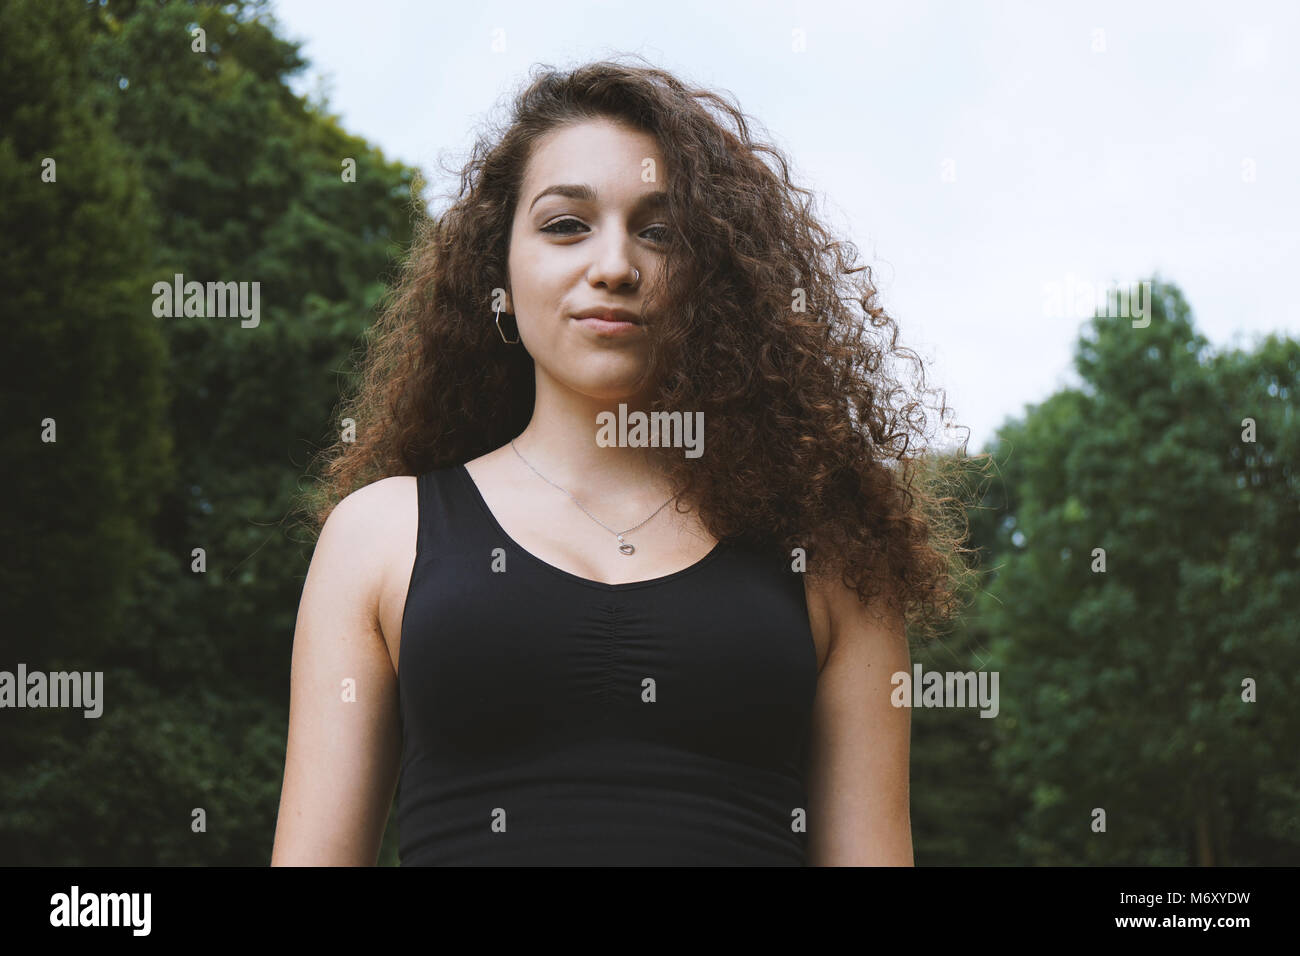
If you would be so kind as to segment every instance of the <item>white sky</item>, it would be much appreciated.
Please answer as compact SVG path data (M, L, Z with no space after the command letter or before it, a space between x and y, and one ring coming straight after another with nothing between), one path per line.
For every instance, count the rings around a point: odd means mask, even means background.
M1297 95L1300 90L1300 4L1289 2L947 2L658 2L428 3L390 1L281 0L274 6L285 36L302 41L312 65L295 87L303 93L323 85L345 128L431 176L430 195L450 188L437 163L464 157L476 126L498 112L536 62L563 68L623 52L640 54L690 83L733 94L759 134L785 151L798 183L817 192L833 231L856 244L875 274L882 304L900 324L900 341L925 359L927 386L944 388L956 425L970 428L969 451L978 452L1004 419L1075 380L1070 355L1083 318L1047 309L1048 284L1128 282L1155 274L1182 287L1200 329L1216 346L1247 345L1270 330L1300 335L1289 264L1300 262Z

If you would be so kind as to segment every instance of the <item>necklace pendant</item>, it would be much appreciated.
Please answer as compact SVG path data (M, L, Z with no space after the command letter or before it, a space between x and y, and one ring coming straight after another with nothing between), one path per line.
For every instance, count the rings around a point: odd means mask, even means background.
M630 555L634 553L635 549L631 544L625 543L621 534L618 537L619 543L619 551L625 555Z

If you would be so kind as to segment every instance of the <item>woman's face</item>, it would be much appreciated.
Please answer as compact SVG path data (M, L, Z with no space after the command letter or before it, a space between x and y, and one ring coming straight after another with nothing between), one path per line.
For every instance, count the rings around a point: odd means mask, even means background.
M515 315L521 342L535 362L538 388L559 386L602 401L643 399L647 393L647 324L611 332L576 317L592 309L624 309L648 324L653 317L642 315L648 289L660 278L667 234L662 181L663 158L653 137L603 119L584 122L553 131L539 141L527 169L513 219L508 258L509 284L504 310Z

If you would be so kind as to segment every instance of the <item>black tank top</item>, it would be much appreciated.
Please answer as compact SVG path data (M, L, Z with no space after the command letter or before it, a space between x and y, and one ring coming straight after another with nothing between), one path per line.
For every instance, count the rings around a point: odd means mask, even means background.
M402 620L398 675L403 747L396 803L401 865L804 865L807 845L804 771L818 668L802 578L776 550L723 542L689 568L650 580L610 585L565 572L522 549L504 532L463 464L418 476L418 543Z

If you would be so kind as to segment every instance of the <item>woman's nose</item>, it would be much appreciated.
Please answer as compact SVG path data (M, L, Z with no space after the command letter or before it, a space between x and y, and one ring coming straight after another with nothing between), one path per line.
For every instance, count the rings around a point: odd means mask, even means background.
M625 285L630 287L636 285L640 274L627 253L623 242L616 242L613 248L607 247L588 271L588 281L595 285L604 285L609 288L616 289Z

